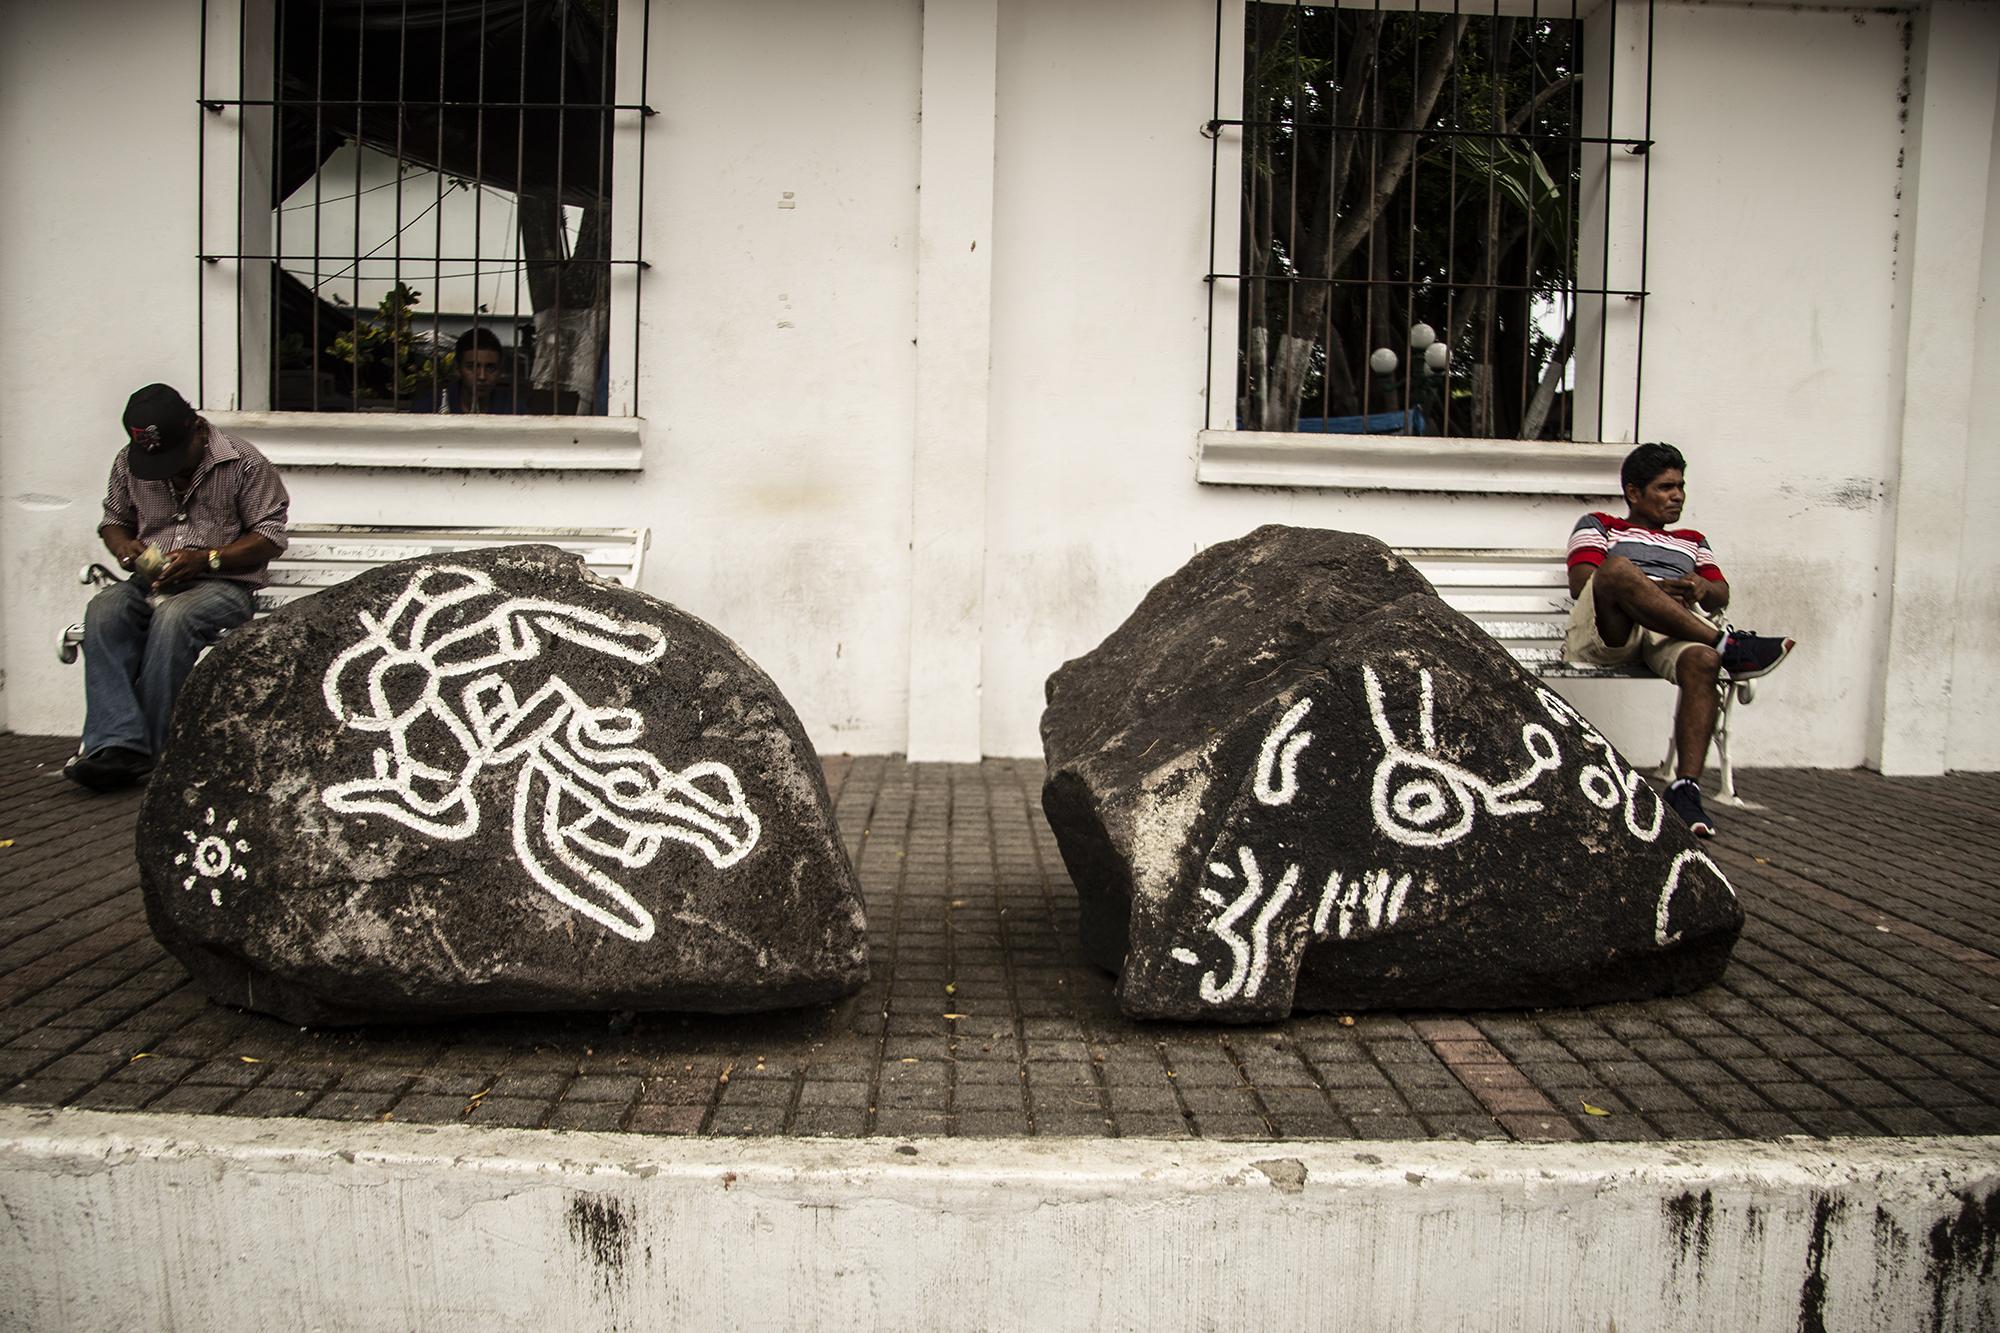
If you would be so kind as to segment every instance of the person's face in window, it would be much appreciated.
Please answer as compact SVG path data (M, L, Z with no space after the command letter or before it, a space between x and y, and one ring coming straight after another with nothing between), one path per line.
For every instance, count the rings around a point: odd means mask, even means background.
M474 347L460 354L457 360L457 369L466 390L482 398L498 381L501 363L501 352L491 349Z

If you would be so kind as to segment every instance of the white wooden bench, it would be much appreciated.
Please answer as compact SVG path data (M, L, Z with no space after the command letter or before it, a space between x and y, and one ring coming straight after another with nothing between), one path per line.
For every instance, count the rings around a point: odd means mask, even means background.
M329 524L298 524L288 529L289 548L270 565L270 583L253 595L258 615L393 561L525 543L549 544L582 556L590 572L628 587L637 587L650 534L646 528L435 527ZM83 625L77 622L60 633L57 648L61 662L76 662L83 640ZM79 571L79 581L87 585L108 584L122 577L102 564L94 562Z
M1396 553L1421 571L1448 604L1480 625L1524 667L1541 677L1658 680L1645 666L1615 667L1576 665L1562 660L1570 603L1565 551L1556 549L1399 548ZM1734 704L1752 702L1755 682L1722 682L1718 686L1720 701L1713 741L1720 772L1721 802L1743 805L1736 792L1728 740ZM1673 777L1676 748L1670 731L1667 752L1658 772L1664 780Z

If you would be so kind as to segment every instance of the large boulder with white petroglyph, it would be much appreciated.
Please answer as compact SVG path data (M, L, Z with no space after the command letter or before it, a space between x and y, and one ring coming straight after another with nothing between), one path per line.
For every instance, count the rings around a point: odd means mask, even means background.
M1042 732L1048 767L1043 804L1080 897L1084 950L1119 976L1120 1005L1132 1016L1255 1022L1300 1009L1459 1008L1584 1004L1688 991L1719 977L1743 923L1742 911L1720 869L1611 744L1383 545L1366 536L1272 525L1205 551L1158 585L1111 637L1049 678Z
M835 827L820 765L793 711L771 680L715 629L654 598L591 577L578 558L549 546L519 546L386 565L232 633L196 667L177 706L170 743L142 803L137 849L152 929L216 1000L309 1023L565 1009L743 1011L826 1001L853 991L866 979L865 919L858 883Z

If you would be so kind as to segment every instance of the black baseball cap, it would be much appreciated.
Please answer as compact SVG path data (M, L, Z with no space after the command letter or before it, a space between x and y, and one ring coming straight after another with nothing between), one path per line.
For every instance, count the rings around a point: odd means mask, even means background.
M153 383L133 392L123 414L123 424L129 439L127 462L132 476L145 480L166 480L183 469L197 418L195 411L176 390L162 383Z

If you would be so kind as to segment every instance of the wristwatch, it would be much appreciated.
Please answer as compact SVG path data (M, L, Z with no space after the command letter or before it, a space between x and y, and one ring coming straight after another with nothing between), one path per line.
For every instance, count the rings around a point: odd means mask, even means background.
M222 564L218 549L211 548L207 554L207 562L209 569L213 572L221 572Z

